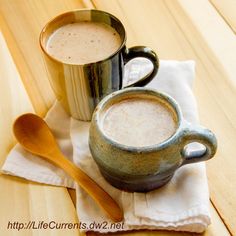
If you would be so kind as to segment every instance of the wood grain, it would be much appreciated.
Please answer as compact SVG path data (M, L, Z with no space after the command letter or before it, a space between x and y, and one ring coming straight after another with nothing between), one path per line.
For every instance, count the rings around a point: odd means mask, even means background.
M16 116L22 112L32 111L33 109L24 88L18 72L8 50L6 43L0 30L0 46L1 44L0 51L0 89L1 97L0 102L1 104L0 109L1 113L0 120L0 130L1 128L0 137L1 142L0 155L0 164L1 166L6 156L13 144L13 136L11 131L10 133L12 123Z
M223 0L225 1L219 0L209 0L216 9L221 16L226 22L232 30L235 34L236 32L236 13L235 15L236 9L236 1L234 0Z
M45 230L39 230L35 231L31 229L23 230L19 232L15 229L7 229L9 222L13 223L16 222L27 223L31 221L39 222L40 221L50 222L52 219L56 222L78 222L76 211L68 193L66 188L62 188L38 184L30 182L11 176L0 175L0 207L1 211L0 224L0 235L15 235L16 231L18 235L38 235L42 234L59 235L78 235L78 230L71 230L70 232L63 230L59 231ZM34 111L21 80L20 76L11 56L1 32L0 33L0 89L1 98L0 101L0 108L1 112L0 121L0 137L1 141L0 156L0 166L2 166L7 154L14 143L11 130L12 124L16 117L22 113Z
M209 2L205 1L154 1L140 1L136 4L135 11L130 10L135 4L135 0L125 1L118 1L94 0L95 6L101 9L112 12L124 23L128 33L128 45L142 44L150 46L159 53L161 59L176 59L180 60L193 59L196 61L196 72L197 76L194 89L198 101L201 123L214 131L218 137L219 147L217 155L213 160L208 162L208 174L212 200L217 209L232 233L236 234L236 230L234 218L236 214L236 196L235 185L231 181L236 178L234 155L236 143L236 110L235 108L236 96L234 68L236 67L236 43L235 36L224 21L219 15Z
M16 222L27 224L31 221L31 222L35 221L35 228L40 221L47 223L53 221L58 223L74 223L78 222L76 212L72 202L68 197L68 193L66 188L43 185L23 180L16 177L0 175L0 187L1 191L0 202L1 211L0 224L1 225L0 232L1 235L53 235L57 236L58 235L81 235L77 229L47 229L24 229L19 231L16 229L6 229L10 224ZM50 225L54 227L54 222Z
M58 14L71 9L85 7L102 9L112 13L122 20L128 34L127 46L140 45L146 45L152 47L159 54L161 59L174 59L181 60L194 59L196 63L196 79L194 89L198 102L201 123L214 131L218 137L219 147L216 157L207 163L207 167L211 196L212 224L203 235L220 236L236 235L236 182L236 162L234 157L236 144L236 80L235 73L236 63L235 16L235 4L233 0L200 0L196 1L192 0L95 0L91 1L87 0L0 0L0 27L4 36L0 35L0 92L1 96L0 103L1 114L0 119L0 137L1 141L0 158L1 165L14 142L11 132L11 125L16 116L23 112L35 110L37 114L43 115L51 105L55 98L47 78L47 74L38 44L38 36L41 29L48 20ZM1 212L0 223L0 235L15 235L15 231L4 229L9 219L23 221L40 219L71 222L78 221L75 210L66 188L61 188L36 184L13 177L0 175L0 206ZM78 231L31 231L23 231L16 235L78 235ZM119 233L115 235L136 235L140 236L149 235L195 235L191 234L156 231L139 231L130 233ZM94 235L92 232L87 235Z
M49 0L51 1L43 0L38 1L36 0L0 0L0 12L2 16L0 19L0 23L4 35L6 39L16 65L18 69L25 87L28 93L30 99L37 114L43 115L48 110L55 98L49 82L42 55L39 45L39 34L44 25L52 18L59 14L72 9L85 7L81 1L71 0Z

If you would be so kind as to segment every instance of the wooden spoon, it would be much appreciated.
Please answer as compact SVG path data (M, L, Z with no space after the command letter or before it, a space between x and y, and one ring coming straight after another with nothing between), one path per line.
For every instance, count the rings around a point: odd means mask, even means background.
M123 219L123 213L121 209L108 193L107 193L95 182L86 174L79 168L63 156L50 129L44 120L38 116L30 113L27 113L17 118L13 126L13 130L16 138L21 145L28 151L32 153L40 156L46 159L59 167L68 173L95 201L109 216L113 221L118 222Z

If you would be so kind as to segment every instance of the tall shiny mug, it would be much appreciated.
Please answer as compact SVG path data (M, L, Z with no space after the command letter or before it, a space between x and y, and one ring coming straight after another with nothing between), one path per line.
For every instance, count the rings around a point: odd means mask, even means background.
M40 35L40 45L44 53L44 57L49 75L50 81L53 89L58 100L60 100L67 112L74 118L81 120L91 120L92 114L96 106L103 97L115 91L122 89L123 83L124 65L133 58L142 57L149 59L153 65L152 71L147 75L130 85L128 87L137 86L143 86L150 82L157 73L159 65L159 61L157 56L154 51L147 47L143 46L138 46L130 48L126 48L126 33L123 25L116 17L106 12L95 10L77 10L65 13L54 18L44 27ZM107 24L115 29L119 34L121 38L121 44L117 51L103 60L87 64L73 64L65 63L56 58L49 55L46 48L48 40L54 31L61 27L70 23L79 22L81 21L99 22Z

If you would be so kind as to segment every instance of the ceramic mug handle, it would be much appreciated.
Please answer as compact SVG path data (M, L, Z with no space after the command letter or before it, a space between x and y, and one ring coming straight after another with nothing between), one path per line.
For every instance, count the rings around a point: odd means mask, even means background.
M182 159L183 157L182 165L199 162L201 161L205 161L212 158L216 152L217 146L217 141L215 135L209 130L201 126L197 125L187 125L183 130L181 136L181 144L180 144ZM186 150L186 145L193 142L196 142L201 144L205 146L205 150L204 152L200 151L196 151L189 154Z
M142 78L135 82L129 85L124 87L124 88L131 87L139 87L144 86L150 82L154 77L157 73L159 66L159 61L158 57L155 52L151 49L147 47L143 46L136 46L128 49L124 55L124 64L137 57L141 57L146 58L153 64L153 68L151 72Z

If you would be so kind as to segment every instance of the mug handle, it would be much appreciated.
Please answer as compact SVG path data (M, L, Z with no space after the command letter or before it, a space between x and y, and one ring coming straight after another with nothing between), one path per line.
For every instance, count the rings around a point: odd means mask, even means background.
M151 61L151 62L153 65L153 70L145 76L137 81L129 85L124 87L124 88L133 87L139 87L144 86L147 84L154 78L157 73L159 66L159 61L158 57L155 52L151 49L147 47L143 46L136 46L128 49L127 50L124 55L124 64L128 63L131 60L137 57L142 57L146 58Z
M180 150L182 157L182 165L199 162L208 160L212 158L216 152L217 148L217 141L216 137L210 130L198 125L194 125L190 124L192 125L187 125L183 130L181 136ZM187 153L186 149L186 145L193 142L197 142L205 146L205 151L199 150L191 153Z

